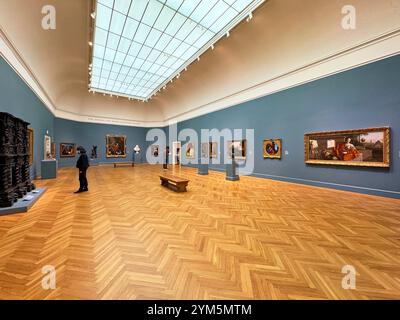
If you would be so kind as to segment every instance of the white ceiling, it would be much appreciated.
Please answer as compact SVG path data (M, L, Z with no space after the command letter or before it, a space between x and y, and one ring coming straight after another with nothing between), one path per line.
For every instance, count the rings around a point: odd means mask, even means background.
M357 29L348 31L341 27L342 7L348 4L347 0L270 0L254 11L254 18L248 23L244 21L231 31L229 39L225 37L216 44L215 50L209 50L202 55L200 61L195 60L181 76L147 103L88 93L88 66L90 59L89 49L92 2L88 0L0 0L0 46L1 54L31 87L56 116L79 121L144 126L161 126L171 122L187 119L233 105L379 59L400 53L400 0L351 0L357 11ZM57 29L44 31L41 27L42 7L49 4L55 6L57 13Z

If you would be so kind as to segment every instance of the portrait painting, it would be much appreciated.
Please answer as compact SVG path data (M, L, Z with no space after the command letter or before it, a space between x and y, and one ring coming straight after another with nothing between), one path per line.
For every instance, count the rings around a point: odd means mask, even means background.
M29 128L28 129L27 133L28 135L28 139L27 137L28 145L28 149L29 161L29 165L32 165L34 160L34 133L33 129Z
M151 148L151 153L153 157L158 157L160 154L160 146L158 145L152 145Z
M281 159L282 155L282 140L280 139L265 139L263 143L263 155L265 159Z
M305 135L305 162L308 164L322 164L333 165L356 166L381 167L390 167L390 128L385 127L379 128L361 129L342 131L326 132L310 133Z
M106 157L109 158L126 158L127 154L126 153L126 136L112 135L107 135L106 138Z
M186 144L186 158L189 159L194 159L195 157L195 151L194 144L191 142L190 142Z
M72 143L60 143L60 156L61 158L74 157L76 156L76 144Z
M246 140L235 140L233 141L228 141L227 146L227 154L230 159L235 158L233 159L240 160L245 160L246 158L246 147L247 143Z

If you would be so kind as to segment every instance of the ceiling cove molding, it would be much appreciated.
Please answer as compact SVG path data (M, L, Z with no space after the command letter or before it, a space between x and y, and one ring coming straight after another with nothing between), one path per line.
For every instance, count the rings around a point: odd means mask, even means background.
M369 40L308 64L301 67L278 76L259 84L201 106L169 118L165 119L166 125L177 123L201 116L209 113L224 109L298 86L339 73L343 72L371 63L400 54L400 28L396 29Z
M83 115L57 109L55 112L55 116L58 118L79 122L99 124L126 126L136 127L155 128L164 127L166 122L160 121L139 121L127 119L119 119L99 116Z
M0 25L0 54L5 60L36 95L43 103L47 107L50 112L54 114L56 109L54 104L45 91L37 79L32 71L24 61L21 56L7 36L4 31Z

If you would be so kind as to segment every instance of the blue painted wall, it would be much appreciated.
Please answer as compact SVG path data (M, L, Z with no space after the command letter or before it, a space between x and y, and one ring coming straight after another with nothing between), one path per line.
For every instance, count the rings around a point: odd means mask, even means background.
M25 83L14 71L3 58L0 57L0 111L9 113L30 123L30 128L34 129L34 163L31 169L31 173L32 177L40 176L40 162L44 157L44 136L47 130L49 131L49 135L53 137L53 122L54 118L51 112L46 107L37 97Z
M54 124L55 130L55 139L57 150L57 157L60 167L75 166L77 158L60 158L60 143L74 143L78 146L82 146L87 150L89 157L93 145L97 145L97 149L98 157L97 162L102 163L131 161L133 156L133 148L138 144L142 150L142 160L145 160L144 152L147 144L145 142L146 128L109 125L86 123L77 122L63 119L55 118ZM127 135L127 158L106 158L106 134L115 135Z
M255 175L269 178L400 198L400 140L400 83L398 79L400 72L400 55L388 59L249 102L187 121L178 124L178 131L187 128L192 128L199 132L203 129L255 129ZM131 159L133 147L138 143L142 148L142 160L149 143L144 140L148 129L141 128L83 123L54 118L44 105L4 60L0 58L0 111L8 112L29 122L35 133L35 162L31 172L35 175L40 175L40 161L43 157L43 143L44 135L47 129L56 143L59 166L74 166L76 159L59 158L59 142L71 142L84 146L89 152L93 144L98 146L99 162L127 161ZM345 167L309 166L304 164L303 138L305 132L342 130L377 126L391 126L391 169L381 169ZM120 134L127 135L128 155L126 159L106 159L105 154L105 138L106 134ZM264 138L283 138L283 149L290 153L281 160L264 160L262 154L262 143ZM224 166L213 166L214 169L222 170Z
M400 156L399 152L400 120L400 55L392 58L381 61L259 99L183 122L178 125L178 130L193 128L199 133L201 129L224 128L255 129L255 175L289 181L394 197L400 198ZM391 126L391 169L381 169L345 167L309 166L304 164L304 134L308 132L355 129L382 126ZM263 159L262 146L265 138L283 138L283 149L288 151L290 155L283 155L282 160ZM213 165L213 169L221 169L224 167Z

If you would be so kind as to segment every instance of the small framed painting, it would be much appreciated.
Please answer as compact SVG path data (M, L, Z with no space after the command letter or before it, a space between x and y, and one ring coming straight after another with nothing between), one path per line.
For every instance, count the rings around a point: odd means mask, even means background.
M282 155L282 140L280 139L265 139L263 143L263 153L264 159L281 159Z
M390 127L380 127L376 128L349 130L311 133L305 135L304 139L305 153L305 164L326 165L355 166L390 168Z
M159 145L152 145L151 148L151 154L152 156L157 158L159 156L160 152L160 150L158 149L160 149Z
M216 142L211 142L207 143L202 143L201 148L201 157L205 159L208 158L212 159L218 157L218 143Z
M228 141L227 146L227 154L230 159L234 158L233 157L237 160L245 160L247 152L246 154L247 141L245 140L235 140L233 141Z
M195 159L195 151L194 144L190 142L186 144L186 158L189 159Z
M60 143L60 158L75 157L76 155L76 144L72 143Z
M107 135L106 138L106 157L109 158L125 158L127 157L126 148L126 136L120 135L122 136L116 135Z

